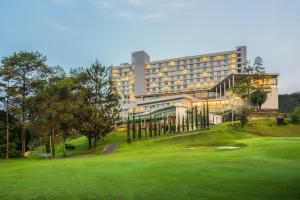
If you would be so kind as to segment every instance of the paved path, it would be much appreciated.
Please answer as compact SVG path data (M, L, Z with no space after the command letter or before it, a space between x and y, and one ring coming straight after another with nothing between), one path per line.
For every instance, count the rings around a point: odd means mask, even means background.
M115 143L114 143L106 145L104 149L102 150L101 154L109 154L115 152L117 150L119 143L117 142Z

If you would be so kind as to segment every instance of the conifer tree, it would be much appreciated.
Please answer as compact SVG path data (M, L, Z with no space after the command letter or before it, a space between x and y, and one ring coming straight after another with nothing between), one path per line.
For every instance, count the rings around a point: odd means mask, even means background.
M198 113L197 106L195 106L195 127L197 131L198 129L198 124L199 122L198 119L199 121L198 117Z
M209 109L208 102L207 103L207 108L206 106L207 110L206 108L207 121L206 119L207 124L206 128L209 129L210 127L209 113Z
M200 127L202 131L203 129L203 114L200 108Z
M142 136L142 132L141 121L140 116L139 114L138 128L138 136L140 140Z
M172 119L173 118L169 117L168 121L168 125L169 131L168 129L170 135L171 133L172 135Z
M206 121L207 117L206 116L206 112L205 105L203 105L203 118L202 116L203 122L203 129L206 129L206 125L207 125Z
M173 134L176 134L176 113L175 116L172 121L173 121Z
M191 131L195 130L194 129L194 109L192 106L191 111Z
M165 136L166 132L166 119L165 114L164 112L163 123L163 133Z
M150 111L149 124L149 136L152 137L152 122L151 113Z
M158 120L158 136L162 135L161 134L161 129L160 120Z
M186 124L187 128L186 126L188 132L189 130L189 110L187 110L186 113L186 119L187 117L186 122Z
M130 132L130 116L128 115L130 115L128 111L127 124L127 142L130 143L131 143Z
M182 121L182 132L186 131L185 130L185 121L184 116L183 114Z
M180 115L178 112L177 126L177 132L179 133L181 132L180 128L181 130L180 123L181 123L180 119Z
M154 116L154 135L156 138L157 134L157 119L155 114Z
M133 137L133 140L135 140L136 136L136 126L135 117L135 113L133 109L132 119L133 123L132 121L132 131L133 135L132 133Z

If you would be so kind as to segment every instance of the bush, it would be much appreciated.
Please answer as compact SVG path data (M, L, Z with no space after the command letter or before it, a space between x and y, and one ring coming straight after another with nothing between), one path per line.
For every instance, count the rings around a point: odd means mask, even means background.
M300 122L300 107L296 107L293 112L293 113L290 114L291 122L295 124Z
M285 124L284 117L285 116L280 115L278 117L277 115L276 122L277 120L277 125L281 125Z

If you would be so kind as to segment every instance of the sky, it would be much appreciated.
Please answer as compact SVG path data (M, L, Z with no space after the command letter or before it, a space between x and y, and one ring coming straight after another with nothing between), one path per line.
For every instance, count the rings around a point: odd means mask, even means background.
M0 57L6 56L18 51L38 51L47 56L49 65L60 65L67 70L80 66L88 66L97 59L105 66L116 65L126 62L131 63L131 52L142 50L146 51L150 56L154 60L231 50L245 44L248 48L248 58L252 61L257 56L263 57L266 72L279 73L279 93L288 93L300 91L300 0L148 0L0 0Z

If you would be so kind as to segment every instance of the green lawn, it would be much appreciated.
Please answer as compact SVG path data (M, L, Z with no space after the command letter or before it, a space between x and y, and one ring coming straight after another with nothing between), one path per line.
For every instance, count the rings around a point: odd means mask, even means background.
M57 159L57 160L36 159L0 161L0 199L74 199L103 199L116 200L135 199L139 200L148 199L152 200L157 199L278 199L300 199L300 126L291 125L277 126L272 120L252 121L245 129L233 128L227 124L215 126L210 131L187 133L174 136L164 136L157 138L138 141L131 144L121 143L117 152L108 155L80 158ZM125 135L121 133L114 133L105 139L105 143L117 141L124 141ZM230 146L241 147L236 149L221 149L217 147ZM78 142L78 146L85 145L86 141L81 138ZM78 149L78 154L85 152Z

